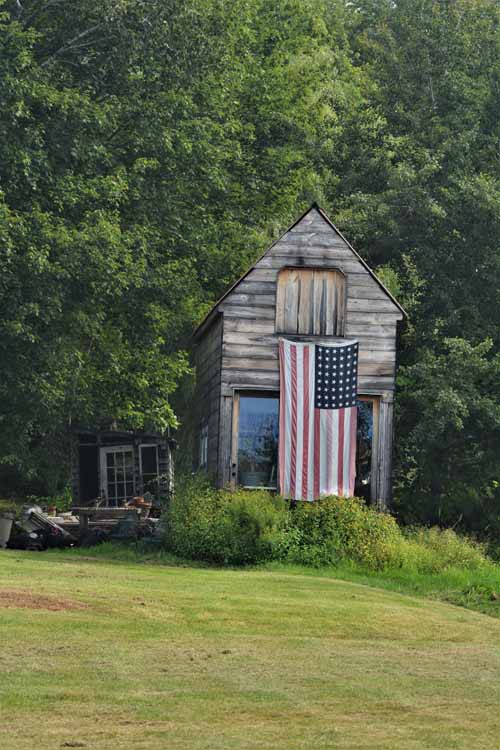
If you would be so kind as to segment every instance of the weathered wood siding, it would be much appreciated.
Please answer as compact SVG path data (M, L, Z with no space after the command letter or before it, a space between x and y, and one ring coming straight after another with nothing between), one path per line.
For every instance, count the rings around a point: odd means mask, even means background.
M235 389L244 388L279 390L278 343L279 331L286 327L287 313L283 305L297 310L298 340L333 342L343 334L345 339L356 339L359 343L358 388L360 395L376 395L378 420L372 467L372 497L383 506L390 499L392 443L393 392L395 387L397 324L403 317L401 309L381 286L353 250L317 209L313 208L269 249L250 271L219 303L197 334L198 404L209 419L209 471L215 473L219 487L235 479L233 394ZM342 305L342 314L335 315L335 326L324 330L316 319L320 305L310 299L316 288L313 269L318 272L318 280L335 279L324 272L336 270L335 292ZM311 269L311 275L303 274L302 279L313 279L305 291L309 299L300 316L301 300L289 300L290 283L285 295L278 293L278 276L287 268ZM304 330L311 331L311 324L316 335L299 335Z
M345 276L345 304L343 318L335 332L338 337L343 329L344 337L359 341L359 394L380 396L380 406L372 481L372 497L383 506L389 501L391 484L393 392L395 387L397 324L403 313L373 277L349 246L317 210L312 209L266 253L250 272L220 304L218 310L223 313L219 458L218 481L221 486L231 480L233 468L231 462L232 402L233 390L238 387L279 389L278 346L279 332L282 322L277 304L278 277L283 268L337 269Z
M344 272L346 279L346 304L344 328L344 338L356 338L360 344L359 365L359 393L376 394L395 390L396 332L397 323L402 317L401 311L387 295L344 241L316 210L312 209L305 217L279 240L220 304L218 309L223 313L222 360L222 396L229 396L236 385L279 388L278 353L278 334L276 330L276 309L278 271L288 266L334 269Z
M195 359L197 383L195 397L196 411L195 438L195 462L198 466L199 458L199 439L202 421L206 420L208 427L208 444L207 469L210 474L216 475L218 464L219 440L219 419L222 371L222 316L216 316L198 340L195 352Z
M345 313L345 277L340 271L298 268L288 268L279 270L277 280L276 321L276 333L324 336L343 336Z

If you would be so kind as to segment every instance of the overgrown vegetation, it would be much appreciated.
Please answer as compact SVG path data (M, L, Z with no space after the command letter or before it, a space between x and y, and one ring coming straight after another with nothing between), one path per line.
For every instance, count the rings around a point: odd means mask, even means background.
M217 491L204 482L196 479L185 479L178 488L165 516L165 544L170 551L183 558L228 564L248 564L270 559L274 556L274 535L286 520L286 503L280 499L272 497L266 491Z
M396 495L398 517L406 522L448 525L496 538L500 530L500 251L500 183L497 172L500 131L500 10L497 0L274 0L82 0L71 5L43 0L0 0L0 463L0 493L48 495L60 491L67 480L69 426L115 419L135 428L151 423L162 429L185 419L191 384L186 347L188 335L207 307L312 199L322 204L394 291L411 316L403 340L398 400Z
M401 529L393 516L367 506L358 498L326 497L314 503L300 503L292 509L284 500L265 491L239 490L235 492L216 490L198 476L183 479L166 513L164 543L168 551L187 559L235 565L250 564L272 560L316 567L338 564L347 561L357 563L369 571L404 569L425 574L441 573L451 568L473 570L491 565L484 546L449 529L429 528Z

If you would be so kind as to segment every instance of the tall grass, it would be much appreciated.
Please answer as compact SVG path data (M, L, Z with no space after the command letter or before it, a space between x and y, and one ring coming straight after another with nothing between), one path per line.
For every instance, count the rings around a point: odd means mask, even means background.
M426 574L441 572L452 567L471 570L490 565L484 546L448 530L418 528L402 530L391 515L367 506L359 498L326 497L314 503L301 503L292 509L287 502L264 491L217 491L199 478L187 478L180 486L166 514L164 544L167 550L184 558L226 564L252 564L272 560L279 560L294 564L315 566L334 565L344 561L358 563L368 570L405 569Z

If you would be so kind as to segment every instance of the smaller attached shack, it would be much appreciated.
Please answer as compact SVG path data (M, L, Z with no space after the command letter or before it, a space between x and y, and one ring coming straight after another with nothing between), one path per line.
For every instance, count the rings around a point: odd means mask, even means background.
M102 505L109 507L122 507L133 497L150 493L158 503L162 499L168 499L173 489L173 452L176 442L169 437L153 432L140 432L115 429L94 431L88 430L80 430L75 433L72 448L72 481L73 505L77 507L89 505L99 498Z

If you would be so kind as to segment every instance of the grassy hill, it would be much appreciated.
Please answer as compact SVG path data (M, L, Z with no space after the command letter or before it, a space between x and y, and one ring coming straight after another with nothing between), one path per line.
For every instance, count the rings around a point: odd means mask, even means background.
M102 749L207 750L339 748L382 750L433 748L492 749L500 737L500 621L445 604L324 577L277 571L195 569L97 561L64 554L41 555L1 551L0 556L0 700L1 704L0 745L4 750L43 750L69 746Z

